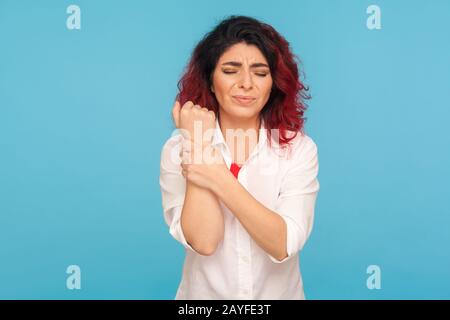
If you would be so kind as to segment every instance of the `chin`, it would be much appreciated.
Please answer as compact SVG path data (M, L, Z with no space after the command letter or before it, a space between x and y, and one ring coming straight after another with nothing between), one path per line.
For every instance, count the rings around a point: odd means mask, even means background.
M240 118L251 119L255 117L259 114L259 110L256 105L258 103L254 103L248 106L237 104L233 101L231 101L225 106L227 107L222 108L224 112L226 112L229 116L237 118Z
M230 114L231 114L238 117L245 118L250 118L254 117L257 113L253 107L247 107L239 105L235 106L232 106Z

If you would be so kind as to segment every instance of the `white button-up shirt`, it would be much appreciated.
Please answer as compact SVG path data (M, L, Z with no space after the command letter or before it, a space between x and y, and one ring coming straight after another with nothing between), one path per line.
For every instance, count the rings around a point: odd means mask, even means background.
M287 257L280 261L276 259L259 247L231 211L219 200L220 206L224 216L224 237L214 253L209 256L200 255L187 243L182 230L180 220L186 189L186 181L182 174L180 152L183 136L178 132L171 136L164 145L161 153L160 180L164 218L169 227L170 234L186 248L186 254L181 281L174 299L305 299L299 263L299 252L303 247L311 232L313 224L315 202L319 188L317 147L311 138L298 132L297 136L292 140L291 152L283 151L276 141L272 138L272 149L268 145L264 121L261 121L258 143L238 172L238 181L253 197L269 209L279 214L286 221L287 231ZM216 118L216 126L212 144L219 148L229 170L232 162L231 154L220 129L219 123Z

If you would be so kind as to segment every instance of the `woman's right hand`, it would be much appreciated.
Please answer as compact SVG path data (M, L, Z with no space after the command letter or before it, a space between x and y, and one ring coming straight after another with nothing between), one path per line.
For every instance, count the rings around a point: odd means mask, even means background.
M180 129L181 133L184 137L197 144L198 143L204 146L211 144L215 126L215 119L216 121L215 113L190 101L186 102L182 107L177 99L173 107L172 114L174 123L176 128Z

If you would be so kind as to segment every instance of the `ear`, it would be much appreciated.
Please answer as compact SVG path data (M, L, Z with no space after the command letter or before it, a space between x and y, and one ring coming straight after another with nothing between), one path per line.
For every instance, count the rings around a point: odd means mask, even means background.
M215 92L214 89L213 85L211 85L210 90L214 93Z

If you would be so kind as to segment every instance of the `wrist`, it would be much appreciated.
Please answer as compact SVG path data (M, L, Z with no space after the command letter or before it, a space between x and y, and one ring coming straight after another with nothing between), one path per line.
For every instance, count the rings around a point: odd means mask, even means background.
M221 191L226 189L228 184L229 184L230 178L234 178L234 177L225 164L224 166L219 166L213 181L211 189L211 190L219 199L220 197Z

